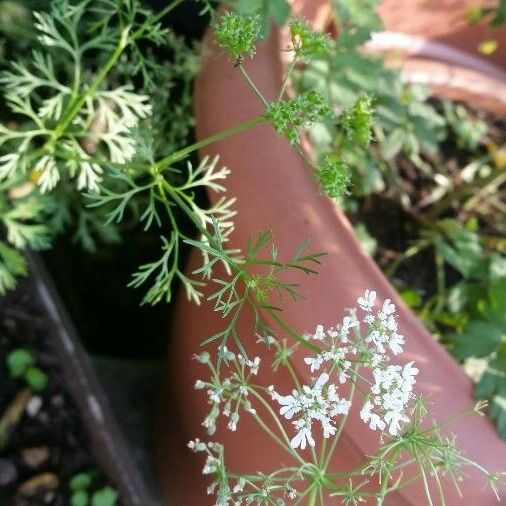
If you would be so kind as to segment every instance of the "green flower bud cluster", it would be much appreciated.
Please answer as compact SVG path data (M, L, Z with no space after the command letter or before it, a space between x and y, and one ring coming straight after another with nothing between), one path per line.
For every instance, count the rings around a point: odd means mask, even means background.
M372 139L371 130L374 111L372 98L368 96L361 96L355 101L354 105L342 113L340 119L340 124L344 129L349 139L358 143L363 146L367 147Z
M267 114L277 132L287 137L291 144L296 144L299 139L297 128L310 126L316 122L328 119L333 115L328 101L318 92L312 90L304 94L298 96L292 100L282 100L268 105Z
M305 61L308 57L316 55L325 51L328 38L326 34L314 31L302 18L295 18L290 24L290 32L295 56Z
M256 15L251 16L245 15L235 12L230 11L223 14L214 26L216 38L220 46L227 51L230 57L236 64L240 64L246 55L253 56L256 52L256 43L260 36L261 28L260 17Z
M325 194L332 198L339 199L345 194L350 182L350 178L351 178L348 165L342 160L328 156L327 155L317 168L316 173L316 178L320 186Z

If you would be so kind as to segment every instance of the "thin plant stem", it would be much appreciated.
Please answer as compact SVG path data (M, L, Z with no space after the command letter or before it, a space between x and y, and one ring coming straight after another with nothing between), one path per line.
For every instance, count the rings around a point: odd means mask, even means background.
M261 92L255 84L242 64L241 63L238 67L241 74L244 78L251 89L258 98L261 101L266 109L269 105L267 101Z
M296 387L300 390L301 386L299 380L295 371L290 361L290 359L288 359L285 364L285 366L288 370Z
M297 460L299 460L303 462L300 458L296 452L290 452L289 448L287 448L285 444L277 435L272 432L269 428L257 414L253 414L254 419L255 419L258 424L277 444L291 455L293 456L297 456Z
M330 463L331 458L334 453L340 437L344 429L345 424L348 416L348 412L347 414L343 415L341 419L335 435L334 435L332 444L326 457L324 465L324 470L326 471ZM353 403L353 400L356 388L356 383L357 382L353 381L350 391L349 401ZM356 375L357 367L355 365L353 372L354 375Z
M215 241L213 236L209 232L196 217L188 205L180 195L175 187L172 186L168 181L164 180L163 184L169 194L176 204L181 208L196 227L206 238L212 245L215 245ZM287 333L293 337L300 343L314 352L321 352L320 348L313 344L303 337L282 318L277 313L277 311L271 308L264 308L267 312ZM235 263L231 263L229 267L233 270L237 270L239 268ZM249 279L245 279L247 282ZM260 308L262 306L258 304Z
M270 317L284 330L301 344L313 351L317 353L321 351L319 347L310 342L289 325L284 319L279 316L277 311L271 308L267 308L266 310Z
M142 37L146 28L148 24L154 24L158 22L170 12L174 9L186 0L174 0L171 4L167 5L151 18L146 21L133 35L132 37L134 40L138 38Z
M395 467L395 463L400 453L401 450L398 446L393 453L392 457L389 459L389 463L392 464L385 474L388 473L387 477L381 477L383 481L382 480L381 486L380 493L379 497L383 498L386 496L388 488L388 484L392 473Z
M441 506L446 506L446 503L442 486L438 471L434 464L430 458L428 458L429 463L432 470L432 474L433 474L437 489Z
M291 446L290 444L290 440L287 434L278 417L269 404L255 389L251 389L250 391L253 395L263 406L268 412L275 422L281 434L285 441L283 444L283 448L289 453L297 459L301 464L305 464L305 462ZM275 436L278 441L282 441L273 434L271 435Z
M433 506L433 503L431 495L425 470L421 461L420 460L415 447L411 444L413 455L419 467L425 492L429 506Z
M231 136L249 129L268 121L264 115L260 115L238 124L228 129L219 132L177 151L155 163L153 167L155 171L159 171L170 165L187 157L190 153L209 145L222 140Z
M294 506L295 506L302 503L301 502L308 494L312 489L312 487L314 486L310 485L297 500L294 504Z
M313 506L317 503L316 502L318 495L318 490L319 488L314 482L311 487L311 491L309 496L308 498L307 505L309 506Z
M284 76L283 81L281 86L277 97L277 101L279 101L282 99L289 81L291 74L293 71L298 60L294 57L291 62Z
M106 62L97 74L85 92L79 95L75 101L71 103L67 111L64 115L61 122L56 127L49 142L49 146L46 146L46 148L53 146L57 139L61 137L70 123L71 123L86 102L88 98L94 94L102 82L108 74L119 58L128 44L128 29L124 29L121 34L120 39L115 49Z

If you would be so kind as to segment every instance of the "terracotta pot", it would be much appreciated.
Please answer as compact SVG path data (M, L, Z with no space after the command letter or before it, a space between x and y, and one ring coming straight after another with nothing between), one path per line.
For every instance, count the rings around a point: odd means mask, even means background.
M365 44L364 49L369 52L383 54L387 61L404 63L406 59L424 59L434 61L438 61L456 66L473 70L483 75L504 81L506 77L506 71L482 57L478 57L468 52L443 43L431 40L425 37L410 35L397 32L385 32L374 32L369 42Z
M220 162L232 170L227 183L228 192L237 198L236 229L231 238L230 247L244 247L248 238L264 230L272 230L281 257L286 259L305 238L311 239L311 251L324 251L328 253L317 277L294 276L290 279L301 284L306 301L295 303L287 299L281 303L284 317L300 332L313 331L316 324L332 325L340 319L345 308L354 307L356 298L367 288L375 288L382 298L391 298L399 308L401 332L406 336L406 350L402 360L415 360L420 368L417 389L431 396L434 415L440 420L472 407L472 383L459 366L423 327L416 317L403 304L390 284L369 257L361 249L345 216L326 198L322 197L310 174L286 140L276 135L269 126L261 126L208 147L200 155L220 155ZM186 448L187 441L194 438L209 439L200 424L207 411L205 394L192 388L197 378L207 378L207 370L191 357L200 350L201 340L223 328L223 322L207 303L197 307L181 297L177 302L169 355L167 404L160 444L160 468L168 503L178 505L206 505L214 502L205 492L208 481L201 473L203 461ZM205 38L210 54L197 80L195 92L195 110L197 121L197 137L202 138L262 113L262 108L231 64L212 42L212 32ZM226 459L231 469L247 472L271 469L288 460L252 420L243 415L237 432L232 433L222 426L212 440L226 442ZM505 468L506 445L486 418L468 417L454 424L451 429L458 435L458 444L467 454L492 470ZM351 469L376 447L379 435L371 431L361 422L355 408L348 420L333 467L337 469ZM280 33L274 32L268 41L262 44L255 59L246 65L254 80L269 100L274 98L281 81ZM290 379L279 373L274 380L267 366L268 360L263 346L255 344L251 332L251 315L244 313L239 323L240 333L251 355L260 355L266 364L257 381L267 385L275 383L281 392L293 388ZM462 485L467 504L498 504L481 476L471 471ZM421 485L417 485L391 498L388 504L427 504ZM294 358L296 370L303 382L310 383L309 372L302 359L306 353L301 349ZM447 505L464 504L449 484ZM307 18L313 19L321 2L308 2ZM198 254L192 254L188 272L199 264Z
M422 84L430 88L434 94L457 101L465 101L477 107L481 107L499 115L506 115L506 72L482 59L440 43L435 43L429 40L402 36L386 32L373 34L372 40L365 46L366 51L383 55L390 66L401 67L404 81L413 84Z
M466 14L469 8L479 6L487 7L497 5L498 1L490 0L385 0L380 3L378 10L385 25L386 30L421 36L464 50L472 54L479 55L478 46L481 42L488 40L495 40L500 43L496 51L485 58L489 61L504 68L506 64L506 26L491 28L484 23L470 25L466 18Z

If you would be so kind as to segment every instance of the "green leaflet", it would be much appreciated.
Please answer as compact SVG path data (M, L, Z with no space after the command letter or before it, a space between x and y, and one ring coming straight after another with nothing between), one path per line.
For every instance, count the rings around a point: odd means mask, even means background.
M470 321L464 331L450 337L451 351L458 359L465 359L470 357L483 358L487 359L488 365L486 370L481 377L475 388L475 394L477 398L490 400L490 414L496 421L497 427L502 437L506 440L506 405L505 401L506 395L506 278L502 278L490 284L487 291L486 298L480 298L475 301L475 314L482 318Z

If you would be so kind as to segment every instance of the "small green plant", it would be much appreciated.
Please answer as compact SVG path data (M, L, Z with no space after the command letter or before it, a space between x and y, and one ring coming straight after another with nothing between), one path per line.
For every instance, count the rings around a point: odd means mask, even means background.
M258 16L247 16L241 15L232 11L228 11L221 17L215 26L216 39L221 46L226 48L231 59L238 64L242 62L245 56L254 56L256 49L256 43L260 36L261 27Z
M73 226L75 240L91 251L96 249L97 241L118 242L121 233L114 223L106 223L102 209L89 208L85 193L97 193L101 184L118 192L127 192L123 180L116 177L119 166L123 176L142 179L144 175L137 164L150 164L181 146L191 127L188 111L190 106L190 80L197 66L197 55L172 33L161 27L160 20L183 0L175 0L156 16L136 2L118 2L115 8L106 0L74 2L59 0L47 4L31 18L30 11L21 9L23 25L28 25L30 50L19 46L9 31L3 32L13 52L8 62L3 62L0 80L5 106L0 124L0 222L5 232L0 241L0 293L13 287L16 277L26 273L26 265L20 251L27 248L44 249L49 248L55 235ZM168 115L166 104L172 98L172 90L177 81L181 91L179 100ZM173 54L171 62L161 60L152 53L156 47L164 47ZM135 202L129 202L128 213L135 214Z
M92 491L95 479L93 472L82 472L73 476L69 482L70 496L70 502L71 506L116 506L118 502L118 494L116 490L108 486Z
M39 367L35 366L35 360L32 353L28 350L23 348L18 348L9 353L6 359L7 367L12 378L23 378L27 385L34 391L39 392L45 389L48 383L48 376Z
M350 183L351 178L348 165L340 159L333 159L334 157L327 155L319 165L316 173L316 177L320 186L325 194L334 199L339 199L345 195Z
M299 140L298 128L307 128L319 120L323 120L331 118L332 114L328 103L321 94L315 91L310 91L291 100L282 100L269 104L267 110L267 114L277 132L287 137L292 144L296 144Z
M490 414L496 421L499 431L506 440L506 279L502 278L484 286L475 285L473 294L469 297L465 308L470 316L462 331L449 337L450 349L456 358L468 364L472 363L476 367L479 363L479 371L476 377L477 383L475 390L475 396L480 399L486 399L490 401Z

